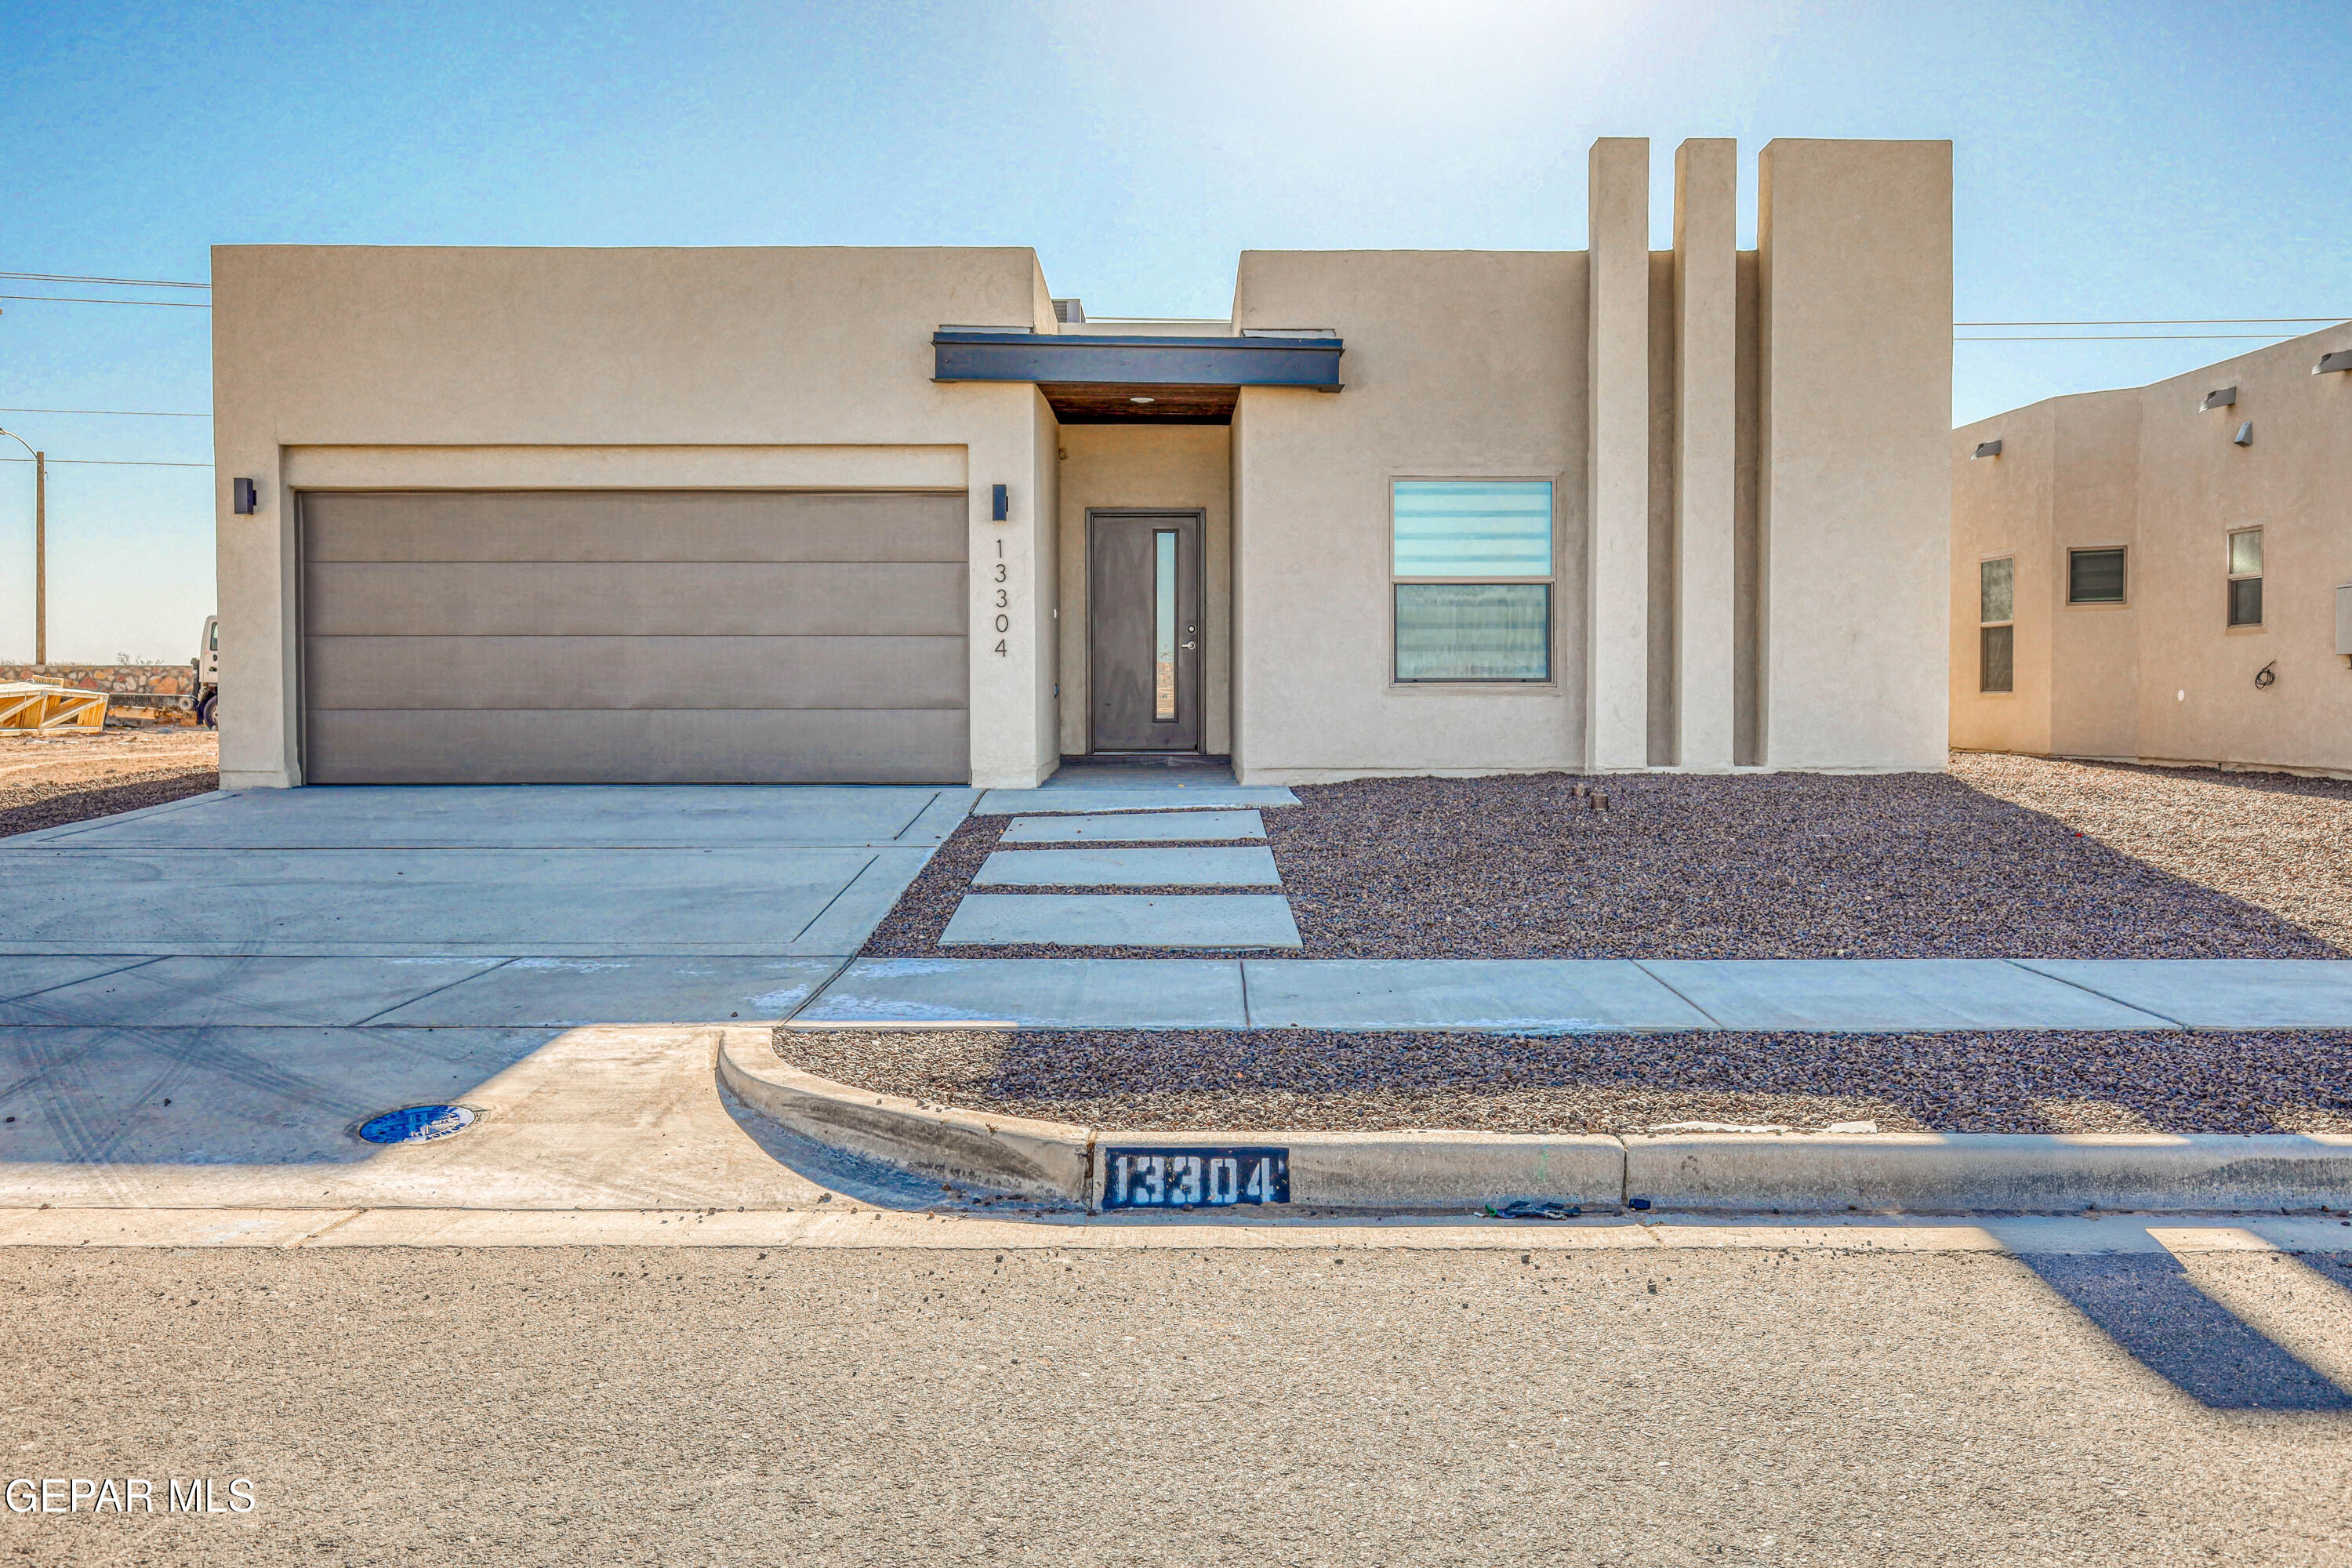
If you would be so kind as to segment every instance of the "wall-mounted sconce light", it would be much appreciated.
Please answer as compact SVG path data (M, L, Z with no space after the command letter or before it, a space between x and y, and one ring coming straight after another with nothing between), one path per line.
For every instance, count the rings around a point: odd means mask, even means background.
M2233 385L2209 392L2200 402L2200 411L2208 411L2232 406L2236 400L2237 387Z
M1975 447L1971 455L1971 459L1990 458L1996 458L2001 455L2003 448L2003 442L2000 437L1991 440L1979 443Z
M2314 374L2352 372L2352 350L2331 352L2323 355L2314 368Z
M1003 523L1009 517L1009 492L1007 485L996 484L992 487L992 521Z
M255 480L248 478L233 479L233 510L237 515L253 515L257 509L257 488Z
M2250 420L2242 423L2232 439L2234 444L2242 447L2249 447L2252 444L2253 435L2253 423Z

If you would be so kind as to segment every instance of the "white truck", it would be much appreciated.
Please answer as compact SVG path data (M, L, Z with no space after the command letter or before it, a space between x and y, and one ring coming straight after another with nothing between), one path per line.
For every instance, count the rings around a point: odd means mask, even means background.
M194 671L194 708L199 725L215 729L218 678L217 616L205 617L201 636L198 653L192 661Z

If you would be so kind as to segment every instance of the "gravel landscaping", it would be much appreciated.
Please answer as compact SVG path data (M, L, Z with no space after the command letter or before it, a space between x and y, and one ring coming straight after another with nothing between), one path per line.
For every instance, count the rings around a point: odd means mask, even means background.
M2352 1132L2352 1033L2028 1032L1849 1035L1773 1033L1598 1034L1541 1038L1471 1034L1247 1031L850 1030L780 1030L778 1055L809 1072L862 1088L971 1109L1129 1131L1369 1131L1436 1127L1518 1132L1644 1132L1694 1121L1816 1130L1839 1121L1874 1121L1881 1130L1990 1132L2094 1131Z
M1303 958L2339 958L2352 952L2352 783L2274 775L2084 764L2010 756L1958 755L1948 774L1617 775L1377 779L1296 788L1301 805L1261 814L1303 941ZM1009 818L967 821L915 882L865 949L875 956L1166 956L1159 949L938 948L937 937ZM1610 802L1600 811L1579 791L1598 785Z
M109 728L96 731L17 733L0 736L0 837L135 810L217 789L217 734L173 725L152 728Z

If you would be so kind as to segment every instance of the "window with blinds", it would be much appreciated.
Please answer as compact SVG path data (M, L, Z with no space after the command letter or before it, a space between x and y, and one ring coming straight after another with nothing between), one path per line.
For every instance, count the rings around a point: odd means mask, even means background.
M1552 603L1556 585L1552 484L1546 480L1398 480L1391 485L1392 675L1397 682L1543 682L1551 679Z
M1982 561L1979 569L1979 692L2006 694L2014 690L2014 611L2015 604L2014 557L2002 557Z

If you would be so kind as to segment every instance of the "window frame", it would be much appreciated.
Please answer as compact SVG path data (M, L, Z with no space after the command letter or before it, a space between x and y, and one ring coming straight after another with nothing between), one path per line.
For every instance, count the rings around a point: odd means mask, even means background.
M2225 630L2232 634L2257 633L2266 629L2267 605L2266 594L2262 586L2266 572L2266 555L2263 562L2264 570L2241 574L2231 569L2234 542L2241 535L2251 534L2256 536L2258 552L2265 548L2261 537L2264 531L2264 524L2251 524L2227 529L2224 542L2225 595L2224 610ZM2252 621L2236 620L2236 584L2247 581L2255 582L2257 600L2262 602L2262 614Z
M2121 542L2074 544L2065 548L2065 605L2069 609L2113 610L2129 608L2135 574L2129 544ZM2116 599L2077 599L2074 595L2074 559L2079 553L2119 553L2123 559L2123 594Z
M2009 551L1979 557L1978 644L1979 687L1976 692L1980 697L2015 697L2015 637L2017 596L2016 551ZM1986 566L2000 560L2011 563L2011 605L2008 619L1996 621L1986 620L1983 616L1983 573ZM2010 685L2003 689L1991 689L1985 685L1984 631L2006 627L2010 632Z
M1384 524L1380 542L1384 564L1384 618L1387 629L1385 685L1390 692L1555 693L1561 689L1562 480L1559 474L1414 470L1384 476ZM1400 485L1444 484L1542 484L1549 489L1549 531L1547 574L1507 576L1492 574L1455 575L1400 574L1396 571L1397 495ZM1415 584L1487 586L1542 586L1546 600L1546 676L1539 678L1497 677L1449 677L1422 679L1398 678L1397 587Z

